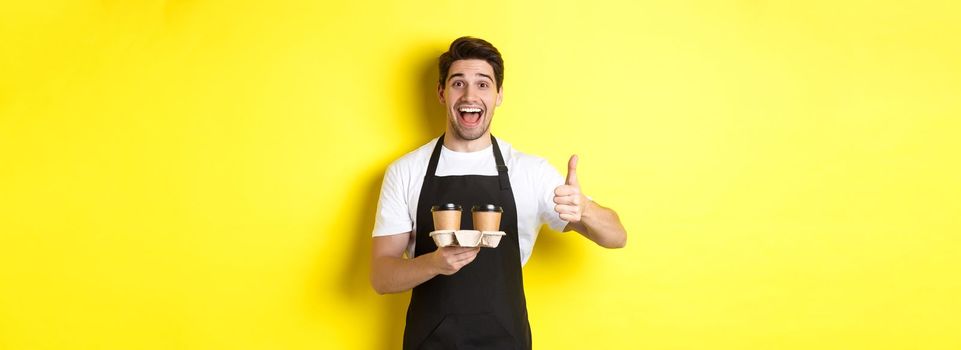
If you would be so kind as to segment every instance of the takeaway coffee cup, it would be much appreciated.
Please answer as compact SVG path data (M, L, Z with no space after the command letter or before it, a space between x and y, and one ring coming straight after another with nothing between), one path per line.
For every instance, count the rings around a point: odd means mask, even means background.
M460 205L453 203L444 203L446 204L436 205L431 208L433 221L435 230L459 230L461 222L461 214L462 208Z
M499 231L499 227L501 216L503 211L502 207L491 204L487 204L483 205L476 205L472 207L472 217L474 230L483 231Z

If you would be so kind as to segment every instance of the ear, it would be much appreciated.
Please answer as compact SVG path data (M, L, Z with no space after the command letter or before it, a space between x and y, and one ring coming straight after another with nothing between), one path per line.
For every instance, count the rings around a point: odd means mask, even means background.
M444 85L438 83L437 87L437 91L439 102L442 104L446 104L445 100L444 91Z
M499 107L501 105L503 98L503 86L498 90L498 94L496 100L495 106Z

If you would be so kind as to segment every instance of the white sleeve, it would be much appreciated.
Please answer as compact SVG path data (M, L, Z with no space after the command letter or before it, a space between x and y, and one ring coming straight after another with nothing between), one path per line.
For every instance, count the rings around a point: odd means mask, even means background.
M407 197L406 192L406 184L410 184L410 179L409 172L406 172L396 163L389 166L385 174L378 203L375 223L373 233L373 237L407 233L411 232L413 228L413 221L409 214Z
M568 223L561 219L559 215L554 209L555 205L554 200L554 192L557 187L564 184L564 179L558 171L545 160L542 160L539 173L540 178L537 182L542 187L538 188L539 198L539 208L538 215L540 222L546 224L554 231L562 232Z

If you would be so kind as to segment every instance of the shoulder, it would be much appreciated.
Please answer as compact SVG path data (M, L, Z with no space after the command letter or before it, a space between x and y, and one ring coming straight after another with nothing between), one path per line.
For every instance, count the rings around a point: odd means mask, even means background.
M551 170L556 171L545 158L523 152L514 148L511 144L498 138L497 140L502 152L509 167L529 173L539 174Z
M438 138L434 138L425 144L407 153L394 161L388 166L387 171L388 174L411 174L424 167L425 169Z

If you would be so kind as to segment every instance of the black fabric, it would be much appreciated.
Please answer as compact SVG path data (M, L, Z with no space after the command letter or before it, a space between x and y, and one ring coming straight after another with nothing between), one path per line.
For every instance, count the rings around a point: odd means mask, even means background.
M446 203L456 203L467 209L475 205L494 204L503 207L500 228L506 233L497 248L482 248L475 260L450 276L439 275L414 288L408 310L404 339L404 349L530 349L532 344L523 285L517 225L517 212L506 166L495 138L491 136L492 147L498 171L498 176L467 175L439 177L435 174L444 138L443 134L438 140L430 159L418 203L415 257L435 251L437 247L428 234L434 230L430 206ZM473 226L470 210L462 214L461 228L470 230Z

